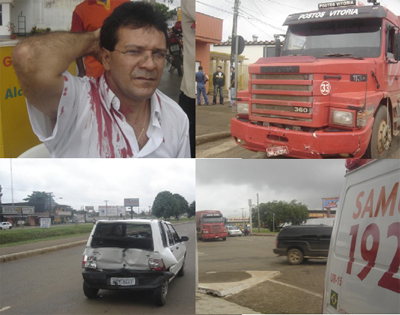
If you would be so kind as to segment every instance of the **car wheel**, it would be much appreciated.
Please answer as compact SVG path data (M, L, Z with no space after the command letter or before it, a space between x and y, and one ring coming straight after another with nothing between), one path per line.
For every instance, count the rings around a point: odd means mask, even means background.
M168 286L169 284L168 279L165 279L162 285L156 289L154 291L154 298L156 305L160 306L164 306L166 302L166 298L168 293Z
M177 276L181 277L184 276L185 273L184 268L185 264L186 256L185 256L182 266L177 274Z
M224 240L222 241L226 241L226 237L222 239Z
M304 258L304 256L301 250L294 248L296 249L293 249L289 250L287 257L288 263L292 265L297 265L302 263Z
M96 298L99 290L98 288L93 288L89 287L89 286L84 280L83 285L83 290L86 297L91 299Z

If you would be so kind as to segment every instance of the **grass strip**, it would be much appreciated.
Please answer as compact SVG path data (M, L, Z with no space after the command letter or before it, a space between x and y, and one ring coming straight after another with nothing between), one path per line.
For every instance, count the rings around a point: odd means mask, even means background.
M28 241L41 240L52 238L62 237L67 236L71 236L88 233L92 230L94 224L77 224L79 225L59 226L52 226L49 228L21 228L9 230L0 230L0 245L4 245L24 242Z

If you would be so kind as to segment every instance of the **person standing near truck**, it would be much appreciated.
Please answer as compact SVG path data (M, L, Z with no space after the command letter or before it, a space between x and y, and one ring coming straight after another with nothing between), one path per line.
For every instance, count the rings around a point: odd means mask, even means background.
M205 85L208 80L208 76L203 72L203 67L201 66L199 66L198 70L200 70L196 73L197 91L197 103L199 107L201 104L201 96L202 94L205 102L205 105L209 105L208 99L205 88Z
M220 66L218 66L216 71L213 76L214 93L213 100L213 105L217 104L216 103L217 97L217 92L219 89L220 104L223 105L223 89L225 82L225 75L222 71L222 67Z
M235 94L235 69L232 65L230 69L231 73L230 88L230 105L228 106L232 107L233 105Z

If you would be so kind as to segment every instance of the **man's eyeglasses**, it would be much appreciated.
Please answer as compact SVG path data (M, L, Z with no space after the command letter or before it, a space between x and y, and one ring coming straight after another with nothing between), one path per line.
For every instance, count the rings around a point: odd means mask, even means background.
M147 51L145 50L134 50L122 51L114 48L114 50L119 52L125 55L135 58L141 58L145 61L147 61L149 57L149 54L145 52ZM156 52L150 51L151 56L154 62L159 62L164 61L166 57L166 53L162 51L154 51Z

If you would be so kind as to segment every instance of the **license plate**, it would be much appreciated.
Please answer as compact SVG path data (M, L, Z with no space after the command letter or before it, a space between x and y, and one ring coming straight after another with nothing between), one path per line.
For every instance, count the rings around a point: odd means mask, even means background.
M270 147L266 149L266 152L268 157L277 156L285 154L289 154L289 151L287 146L280 146L276 147Z
M135 285L135 278L120 278L113 277L110 279L110 283L111 285L124 286L131 286Z
M170 46L171 53L172 52L179 51L179 45L174 45Z

